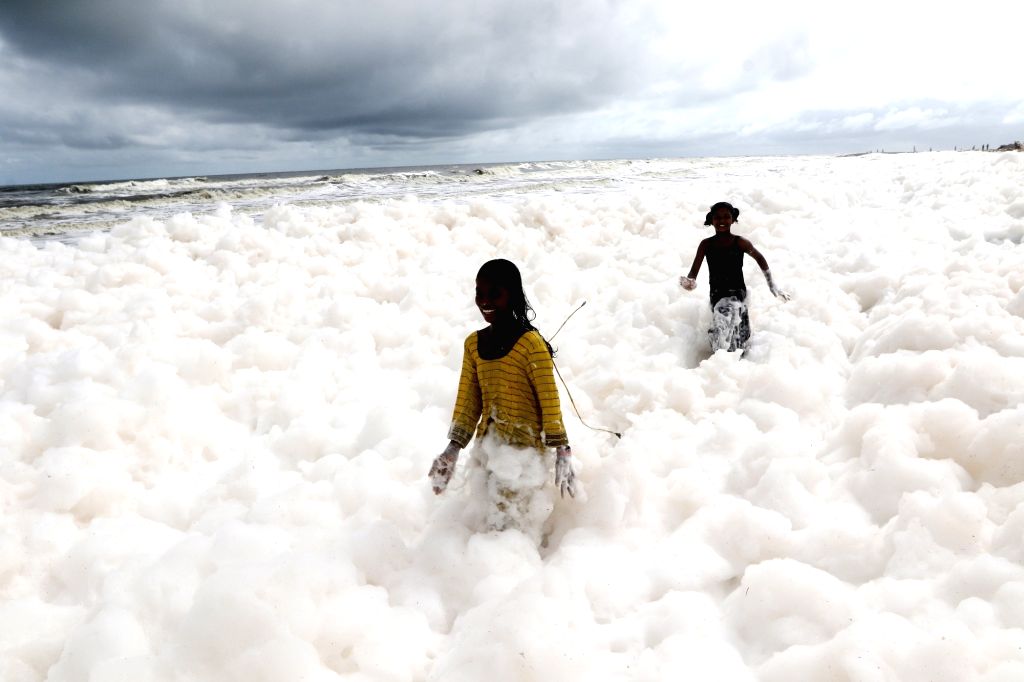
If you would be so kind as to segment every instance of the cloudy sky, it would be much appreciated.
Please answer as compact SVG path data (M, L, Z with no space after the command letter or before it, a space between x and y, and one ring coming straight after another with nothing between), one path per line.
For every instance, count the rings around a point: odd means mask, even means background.
M808 2L637 0L148 0L2 0L0 21L0 184L284 170L526 160L853 152L998 144L1024 138L1023 40L1024 4L1020 0Z

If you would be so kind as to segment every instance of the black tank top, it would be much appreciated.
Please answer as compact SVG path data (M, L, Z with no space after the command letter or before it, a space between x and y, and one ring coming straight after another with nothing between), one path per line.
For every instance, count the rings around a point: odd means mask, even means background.
M746 290L742 266L744 253L739 244L739 239L735 234L728 237L721 237L717 235L710 240L706 249L706 254L709 270L709 280L712 298L721 298L715 294L745 294Z

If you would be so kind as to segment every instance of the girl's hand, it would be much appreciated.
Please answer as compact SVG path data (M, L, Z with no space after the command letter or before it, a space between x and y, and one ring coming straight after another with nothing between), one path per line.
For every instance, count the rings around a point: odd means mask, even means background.
M460 450L454 442L450 442L442 454L435 458L433 462L428 475L431 480L433 492L437 495L442 493L446 488L454 472Z
M763 272L770 291L774 296L784 301L788 301L791 299L790 295L777 288L775 284L771 273L769 269L764 269Z
M680 285L686 290L690 291L696 289L696 282L695 278L691 278L686 276L682 276L679 280Z
M556 450L555 485L559 489L562 499L568 491L570 497L574 498L576 493L575 476L571 461L572 454L569 446L558 446Z

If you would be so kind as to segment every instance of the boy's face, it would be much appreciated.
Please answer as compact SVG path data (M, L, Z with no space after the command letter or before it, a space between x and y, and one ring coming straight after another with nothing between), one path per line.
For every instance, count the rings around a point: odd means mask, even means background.
M506 317L511 316L510 305L510 298L507 288L496 285L486 278L476 278L476 287L475 302L483 317L489 324Z
M711 220L712 224L717 232L727 232L735 222L733 217L732 212L728 207L719 207L712 213Z

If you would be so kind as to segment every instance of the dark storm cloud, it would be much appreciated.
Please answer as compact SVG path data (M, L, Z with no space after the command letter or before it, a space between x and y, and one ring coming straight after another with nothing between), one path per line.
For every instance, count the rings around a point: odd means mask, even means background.
M348 131L410 137L456 136L511 124L539 116L585 110L629 93L641 82L635 76L645 68L645 48L639 41L652 32L628 25L616 2L564 3L530 0L514 3L414 2L242 2L190 3L101 0L66 2L6 0L0 10L0 31L9 51L50 67L55 75L80 71L83 95L121 103L142 103L198 113L207 120L222 122L257 122L288 131Z
M0 183L59 180L501 160L852 151L916 140L947 140L958 118L967 133L973 120L1001 135L1024 110L1008 79L981 78L1020 61L1011 43L976 42L968 53L979 59L942 61L947 45L922 42L916 64L943 64L941 81L924 72L895 89L887 72L907 60L878 52L892 40L870 45L844 39L847 26L753 2L686 4L663 0L480 0L374 0L2 0L0 8ZM907 104L892 112L881 108L894 99L938 98L966 108L943 117L940 105ZM967 108L993 100L995 114L979 120ZM807 112L831 107L850 107L862 101L874 110Z
M138 145L138 141L131 136L118 131L116 126L111 126L109 119L101 121L87 115L76 114L64 115L43 112L34 114L10 115L0 121L0 134L8 145L23 145L31 147L62 145L73 149L90 150L109 150Z

